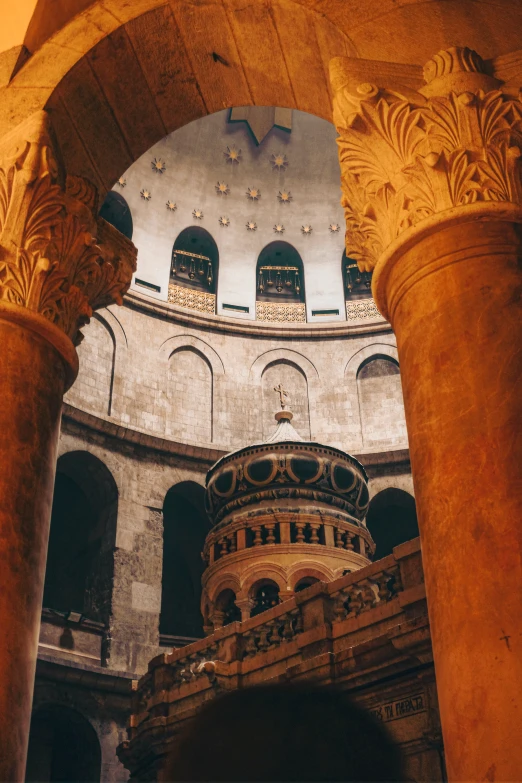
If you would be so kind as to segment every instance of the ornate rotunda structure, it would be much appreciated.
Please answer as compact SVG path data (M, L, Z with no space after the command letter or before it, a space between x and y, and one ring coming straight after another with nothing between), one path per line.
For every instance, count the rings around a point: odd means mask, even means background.
M207 634L235 620L247 620L318 581L327 582L368 565L376 547L363 521L370 503L366 472L357 459L338 449L303 439L293 427L288 393L280 383L274 390L280 395L281 409L274 415L278 426L268 439L229 453L218 461L207 474L206 505L213 527L206 539L203 555L208 567L203 575L202 611Z

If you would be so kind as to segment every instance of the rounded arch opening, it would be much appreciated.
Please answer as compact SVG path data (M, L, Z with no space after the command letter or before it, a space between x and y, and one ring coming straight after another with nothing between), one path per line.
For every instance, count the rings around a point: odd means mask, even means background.
M201 580L205 566L201 554L210 525L204 507L204 488L191 480L174 485L167 493L163 507L163 554L160 629L162 643L172 646L174 637L185 639L199 638L203 636L203 618L201 612Z
M317 577L310 576L306 576L298 580L294 588L294 592L300 592L317 583L320 581Z
M214 614L219 612L222 616L222 627L236 621L241 621L241 612L236 603L236 595L231 588L226 588L220 592L215 601L215 605Z
M275 581L268 579L263 579L255 584L251 589L250 594L253 601L253 605L250 614L252 618L280 603L280 590L279 586Z
M170 278L171 284L189 288L211 294L216 294L219 262L219 253L217 245L211 234L201 226L190 226L181 231L175 240L172 252Z
M130 240L132 240L133 230L133 222L131 210L125 198L119 193L115 191L109 191L99 211L99 215L107 222L113 226L121 233Z
M305 302L304 275L303 264L300 254L290 243L278 240L270 243L262 250L258 257L256 269L256 301L261 302L267 302L282 304L296 304Z
M371 286L372 272L361 272L355 260L347 257L345 249L342 255L342 269L344 294L346 302L371 298Z
M68 781L68 783L95 783L101 780L101 748L96 732L88 720L77 711L65 706L56 704L48 704L37 709L32 717L31 723L25 780L29 783L54 783L54 781Z
M376 545L374 560L378 560L392 553L394 547L419 536L415 499L406 491L396 488L387 488L378 493L371 501L366 519L367 526Z
M74 612L85 615L93 620L107 624L109 619L112 593L113 557L118 507L118 490L112 474L102 461L89 452L78 451L65 453L58 459L55 483L44 589L43 606L65 613Z

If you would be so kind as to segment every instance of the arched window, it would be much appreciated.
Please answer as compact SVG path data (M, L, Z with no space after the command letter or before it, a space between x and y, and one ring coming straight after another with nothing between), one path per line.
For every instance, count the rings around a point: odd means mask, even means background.
M99 214L102 218L112 225L125 236L129 239L132 239L133 231L133 223L132 216L129 205L125 199L120 193L113 191L109 191L100 209Z
M216 296L219 255L216 243L208 231L199 226L192 226L183 230L176 239L172 252L169 292L169 302L194 309L215 313L216 307Z
M260 254L257 262L256 275L256 316L258 320L273 321L306 321L305 297L303 265L300 255L294 247L287 242L275 241L265 247Z
M316 583L320 581L317 577L304 577L298 581L294 588L294 592L299 592L306 589Z
M375 354L362 363L357 372L357 386L361 419L363 446L386 448L407 442L407 436L405 416L399 365L394 359L387 355Z
M270 580L264 580L263 582L255 587L252 592L252 597L254 601L250 616L254 617L280 603L279 588L277 584Z
M342 257L342 266L345 300L351 301L371 298L371 280L372 276L371 272L360 272L356 262L346 256L345 250Z
M388 488L378 493L371 501L366 519L367 526L376 544L376 549L373 560L378 560L390 554L395 546L417 537L419 533L417 519L415 499L406 491L396 488Z
M107 624L110 615L113 560L118 504L118 491L112 475L103 462L88 452L78 451L64 454L58 461L57 465L44 589L43 606L63 612L73 612L85 615L93 620Z
M161 601L160 632L163 643L171 646L173 642L172 637L199 638L203 636L203 619L201 613L201 580L205 565L201 556L205 539L210 527L204 508L204 488L194 482L188 481L176 485L170 489L165 498L163 509L164 529L163 540L162 596Z
M31 723L25 781L29 783L53 783L57 781L68 781L68 783L94 783L101 780L101 752L99 740L93 727L81 714L72 709L61 705L50 704L40 708L34 713Z
M241 621L241 612L235 602L236 596L233 590L229 588L227 588L220 593L215 602L215 612L222 613L222 626L226 626L232 622Z

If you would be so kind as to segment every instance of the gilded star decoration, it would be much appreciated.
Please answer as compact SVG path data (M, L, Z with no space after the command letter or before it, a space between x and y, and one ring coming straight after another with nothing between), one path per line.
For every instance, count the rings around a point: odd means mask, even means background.
M122 188L126 186L127 182L125 177L121 176L117 181L118 186L119 186Z
M306 224L301 227L301 230L304 235L310 235L312 232L312 227L310 224Z
M273 169L281 170L285 170L288 166L289 162L285 154L272 154L271 158L270 158Z
M165 172L166 168L166 162L159 158L154 158L151 163L152 170L156 172L161 174Z
M274 229L273 229L275 233L279 233L280 234L284 233L285 229L284 225L279 223L278 223L274 225Z
M278 195L278 199L280 203L282 203L289 204L293 199L293 197L290 191L280 191Z
M228 195L230 192L229 186L225 183L220 181L219 180L215 187L216 193L219 195Z
M176 211L177 207L177 204L171 200L167 200L166 205L166 206L168 210L173 212Z
M248 221L246 224L247 230L250 231L256 231L257 229L257 223L253 221Z
M246 194L247 198L252 201L258 201L261 195L259 188L252 187L247 189Z
M151 193L147 188L146 190L145 188L140 191L141 198L142 198L146 201L150 201L151 199Z
M339 232L340 228L340 224L336 223L332 223L329 225L329 229L331 233L335 233Z
M201 220L203 219L203 211L200 209L194 209L192 213L194 219Z
M227 161L232 164L240 162L241 158L241 149L238 150L234 147L228 147L228 145L226 150L223 154Z
M225 216L221 216L219 219L219 222L221 226L228 227L230 224L230 220L229 218Z

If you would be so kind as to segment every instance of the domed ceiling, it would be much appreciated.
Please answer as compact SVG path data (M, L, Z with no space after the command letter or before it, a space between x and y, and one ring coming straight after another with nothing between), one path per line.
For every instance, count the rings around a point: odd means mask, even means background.
M222 111L193 122L164 138L130 167L112 188L125 199L132 215L133 241L139 249L138 269L132 285L137 291L167 301L173 246L181 233L195 227L209 233L216 245L217 313L245 318L256 318L256 268L261 255L275 241L287 243L288 251L282 255L300 257L302 263L295 266L298 271L297 301L306 299L306 320L345 320L342 270L342 257L344 246L344 221L340 201L340 179L335 129L329 122L303 112L267 107L248 107ZM180 256L183 278L190 274L190 269Z

